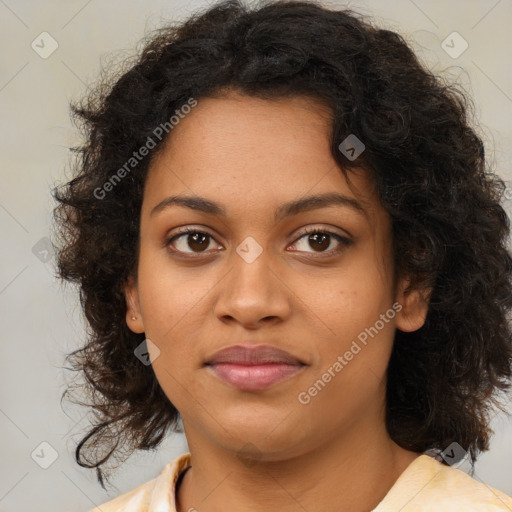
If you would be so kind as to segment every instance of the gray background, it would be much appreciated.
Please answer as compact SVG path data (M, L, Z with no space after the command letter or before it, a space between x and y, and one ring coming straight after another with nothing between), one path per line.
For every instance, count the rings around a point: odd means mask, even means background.
M118 489L106 494L96 482L94 472L79 467L73 460L74 444L88 424L84 409L59 403L68 372L62 370L64 354L77 347L84 339L84 326L75 289L62 287L53 277L54 259L47 239L50 235L52 200L48 192L53 186L66 180L70 154L67 148L78 141L69 117L68 101L83 94L97 76L108 54L118 60L133 53L140 36L170 19L179 20L211 2L167 0L56 1L0 0L0 168L1 176L0 199L1 252L0 275L0 434L0 512L73 512L85 511L156 476L164 465L188 449L183 435L172 435L157 453L134 455L118 472L113 481ZM350 1L349 7L374 17L379 24L400 32L434 71L462 83L474 98L481 133L499 175L510 181L511 146L512 84L510 65L512 0L387 0ZM475 478L512 495L512 422L503 412L493 417L492 427L496 430L489 453L482 454L476 466ZM58 42L58 49L45 60L30 46L44 30ZM456 30L469 45L456 59L445 52L441 42ZM462 39L447 39L453 51L461 50ZM45 470L36 463L50 463L54 449L58 458ZM505 206L510 213L512 194L509 189ZM330 2L325 5L342 6L343 2Z

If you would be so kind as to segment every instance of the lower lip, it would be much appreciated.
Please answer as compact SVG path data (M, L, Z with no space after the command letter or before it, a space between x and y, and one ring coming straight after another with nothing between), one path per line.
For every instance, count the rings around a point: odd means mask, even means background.
M208 366L219 378L237 388L241 390L249 391L260 390L267 388L296 374L306 366L302 365L294 365L277 363L257 365L252 366L227 363L221 363Z

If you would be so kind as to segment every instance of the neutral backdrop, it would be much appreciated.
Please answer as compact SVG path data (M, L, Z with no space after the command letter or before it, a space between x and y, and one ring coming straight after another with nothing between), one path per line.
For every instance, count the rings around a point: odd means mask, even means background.
M87 426L86 410L65 403L61 405L60 398L69 372L64 371L64 355L81 344L86 336L76 290L59 285L54 276L54 257L49 239L51 231L51 188L69 177L69 147L77 142L77 134L70 121L68 103L86 92L107 59L120 59L134 53L138 39L167 20L180 20L212 2L169 0L71 0L0 0L0 224L1 228L0 257L0 512L83 512L156 476L164 465L188 449L183 435L171 435L157 453L134 455L119 470L113 481L117 488L107 493L99 486L92 471L79 467L73 460L74 445ZM345 5L376 18L377 22L404 35L431 69L461 83L473 96L480 132L496 170L508 182L511 178L512 83L509 54L512 47L512 0L369 0L325 3L334 6ZM496 433L489 452L482 455L476 465L475 478L512 495L512 423L510 417L499 412L491 422ZM45 51L59 45L49 57L31 46L45 36ZM508 190L505 205L509 213L512 206L512 190ZM447 54L446 44L452 47Z

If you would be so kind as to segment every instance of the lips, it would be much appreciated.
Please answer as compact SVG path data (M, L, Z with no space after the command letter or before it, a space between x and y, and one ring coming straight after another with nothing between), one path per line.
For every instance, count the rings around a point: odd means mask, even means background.
M220 379L231 386L243 391L259 391L290 378L303 370L307 366L301 360L282 350L266 345L253 346L243 345L235 345L217 352L205 363L206 368Z
M301 365L305 363L286 352L275 347L264 345L253 346L241 345L235 345L219 351L214 354L206 363L206 365L221 364L221 363L251 366L270 364L274 364L278 363L292 365Z

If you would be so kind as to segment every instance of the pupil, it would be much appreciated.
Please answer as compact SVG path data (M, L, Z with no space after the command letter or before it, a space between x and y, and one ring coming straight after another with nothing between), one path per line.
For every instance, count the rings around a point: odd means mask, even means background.
M189 247L194 250L196 248L192 245L194 244L198 244L198 249L200 250L205 248L204 242L207 240L207 235L198 233L194 233L194 234L189 236ZM208 246L207 242L206 244L206 248ZM192 238L192 244L190 241Z
M321 249L327 249L329 245L329 240L328 242L329 235L316 233L311 235L310 236L310 243L312 239L315 243L318 243L318 239L321 238ZM327 242L327 243L324 242L328 241Z

